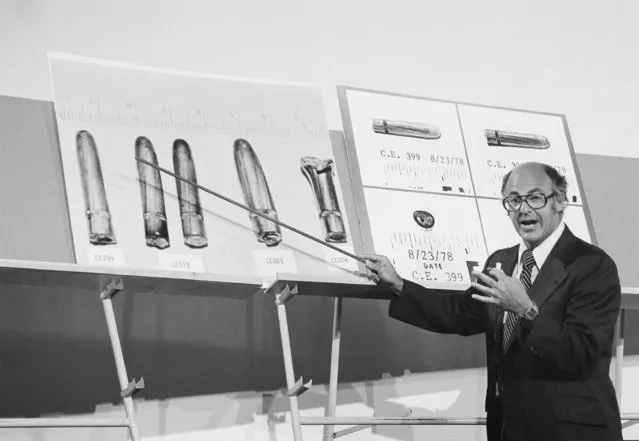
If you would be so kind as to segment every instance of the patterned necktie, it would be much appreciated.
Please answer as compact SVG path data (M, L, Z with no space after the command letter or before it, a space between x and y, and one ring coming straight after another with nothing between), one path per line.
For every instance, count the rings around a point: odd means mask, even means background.
M521 262L522 260L522 270L520 279L526 290L528 292L532 284L531 278L532 270L536 264L532 251L533 250L528 249L523 252ZM504 324L502 340L502 351L506 352L510 344L514 329L519 319L517 315L511 312L508 312L506 320Z

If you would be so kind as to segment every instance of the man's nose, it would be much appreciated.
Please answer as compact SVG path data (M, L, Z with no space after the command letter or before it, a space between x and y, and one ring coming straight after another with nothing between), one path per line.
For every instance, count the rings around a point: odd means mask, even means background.
M525 214L532 212L533 212L533 209L529 206L527 201L523 201L520 208L519 212Z

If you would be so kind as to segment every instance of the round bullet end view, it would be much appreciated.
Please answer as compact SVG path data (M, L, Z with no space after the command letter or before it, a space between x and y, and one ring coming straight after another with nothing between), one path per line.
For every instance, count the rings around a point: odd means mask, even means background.
M413 212L413 218L418 225L423 228L427 230L431 230L434 226L435 222L434 216L430 213L422 210L418 210Z

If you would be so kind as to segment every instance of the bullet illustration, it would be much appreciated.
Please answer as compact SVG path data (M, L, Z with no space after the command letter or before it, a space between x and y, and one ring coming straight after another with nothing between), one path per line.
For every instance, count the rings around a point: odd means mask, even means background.
M202 248L208 246L208 241L200 201L198 188L183 181L176 178L176 182L184 240L184 243L191 248ZM191 149L188 143L181 139L176 139L173 144L173 155L174 171L176 175L197 184L197 179Z
M434 216L430 213L426 211L422 210L416 210L413 214L413 218L416 223L422 228L426 230L430 230L434 227L435 221Z
M416 122L399 121L383 119L373 119L373 130L375 133L416 138L429 139L439 139L441 136L441 132L438 127L428 124Z
M343 243L347 241L347 237L345 229L344 222L340 209L333 177L334 161L331 159L321 159L314 157L303 157L301 160L301 170L311 186L314 196L326 242Z
M511 147L537 149L548 149L550 145L548 138L544 136L533 134L526 134L490 129L486 129L484 134L488 145L496 147Z
M89 242L94 245L107 245L117 243L113 228L111 215L108 204L102 171L96 143L90 132L82 130L76 133L76 145L87 218L89 234Z
M234 141L234 158L239 180L245 200L247 206L273 218L278 219L274 203L266 178L259 160L248 140L239 138ZM258 240L268 246L276 246L282 241L282 234L279 225L274 222L263 218L253 213L249 213L249 217L252 228L256 235Z
M166 214L163 188L160 173L158 170L141 162L137 161L138 175L140 187L143 216L144 222L146 245L160 249L164 249L170 246ZM152 163L157 166L158 164L157 156L152 143L148 138L141 136L135 140L135 156Z

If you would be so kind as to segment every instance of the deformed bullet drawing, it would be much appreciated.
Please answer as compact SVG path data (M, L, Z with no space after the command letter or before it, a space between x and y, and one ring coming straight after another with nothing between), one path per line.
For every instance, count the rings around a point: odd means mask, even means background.
M202 248L207 246L208 242L200 200L198 188L188 183L176 178L176 182L184 240L184 243L191 248ZM173 144L173 156L174 170L176 175L189 181L197 184L197 180L195 167L190 146L187 142L182 139L176 139Z
M416 122L401 121L382 119L373 119L373 130L375 133L399 136L418 138L434 140L441 138L441 132L439 128L433 125Z
M113 228L111 215L108 204L103 176L96 142L91 133L85 130L79 130L76 135L76 146L87 217L89 234L89 242L94 245L107 245L117 243Z
M491 129L485 129L484 135L489 146L498 147L511 147L537 149L546 149L550 148L550 143L547 137L541 135L517 133Z
M163 187L160 172L156 169L141 162L137 161L138 176L139 180L146 242L147 246L162 249L169 248L170 244L166 214ZM157 166L158 164L157 156L152 143L148 138L141 136L135 140L135 156L150 162Z
M313 192L326 242L343 243L347 241L347 237L345 229L343 217L340 209L333 177L334 161L331 159L322 159L310 157L301 157L301 171L308 181Z
M434 216L430 213L426 211L422 210L416 210L413 214L413 218L416 223L422 228L426 230L430 230L434 227L435 223Z
M233 147L235 163L240 183L245 200L247 206L272 218L279 219L265 175L257 155L248 141L244 139L239 138L234 141ZM281 228L278 224L253 213L249 213L250 222L259 242L263 243L268 247L276 246L281 242L282 238Z

